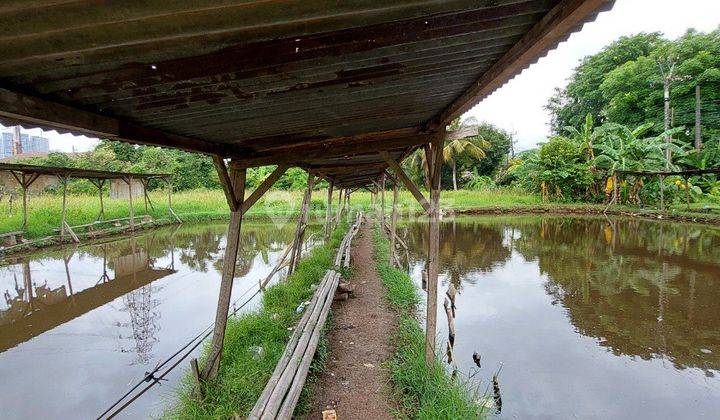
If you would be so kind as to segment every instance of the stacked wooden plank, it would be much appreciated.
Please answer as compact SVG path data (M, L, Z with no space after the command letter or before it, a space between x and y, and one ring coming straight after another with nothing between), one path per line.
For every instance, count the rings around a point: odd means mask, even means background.
M355 223L351 227L341 243L335 259L335 267L327 270L305 312L295 329L274 371L263 392L248 417L250 419L290 419L293 413L306 379L312 361L341 276L337 270L342 266L349 267L351 242L359 230L362 219L362 214L358 213Z

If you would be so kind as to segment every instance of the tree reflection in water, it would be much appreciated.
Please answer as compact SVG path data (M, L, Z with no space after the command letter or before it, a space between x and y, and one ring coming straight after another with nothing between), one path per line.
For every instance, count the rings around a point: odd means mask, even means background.
M684 224L673 224L632 219L529 217L458 218L441 223L441 272L462 293L463 285L474 284L480 277L472 273L492 271L494 267L504 265L515 251L526 261L536 263L547 280L543 287L554 303L565 308L568 317L577 332L593 338L617 355L626 355L648 360L657 358L669 361L678 369L690 367L702 369L708 377L720 368L720 233L716 228ZM427 246L427 228L422 222L403 226L408 236L413 259L424 262ZM457 317L463 317L461 307Z

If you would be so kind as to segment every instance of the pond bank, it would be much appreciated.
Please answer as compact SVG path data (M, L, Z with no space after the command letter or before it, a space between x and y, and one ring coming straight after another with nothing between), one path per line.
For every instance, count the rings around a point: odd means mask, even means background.
M671 213L653 209L645 209L623 206L613 206L607 209L605 205L595 204L560 204L550 203L538 205L498 206L487 206L471 208L450 208L451 213L465 215L492 215L496 214L511 215L533 214L566 215L606 215L641 218L651 220L658 220L693 223L720 226L720 215L703 213L687 212L677 212Z
M438 357L429 366L425 361L425 336L416 314L416 308L421 302L418 290L407 273L389 265L389 240L377 227L374 231L374 258L375 268L386 290L386 296L398 319L398 328L392 333L390 338L395 350L388 364L393 396L399 408L396 417L420 419L469 419L483 417L483 409L476 404L480 395L463 381L451 378Z

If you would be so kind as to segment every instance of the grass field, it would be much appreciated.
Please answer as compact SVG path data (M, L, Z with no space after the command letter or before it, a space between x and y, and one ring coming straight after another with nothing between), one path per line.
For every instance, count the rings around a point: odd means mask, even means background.
M605 206L601 204L571 203L543 203L539 196L521 190L501 188L477 191L443 191L441 195L441 205L443 209L464 212L475 210L521 210L525 209L566 210L601 212ZM198 221L225 218L230 214L222 190L194 190L173 194L173 210L185 221ZM31 197L29 203L29 222L25 237L31 239L51 235L60 224L62 196L45 194ZM246 215L251 218L274 217L293 217L299 210L303 192L272 190L260 199ZM94 195L70 195L68 199L68 223L72 226L89 223L96 220L100 211L99 198ZM0 233L21 230L22 224L21 200L16 199L11 213L7 196L0 203ZM693 203L692 212L687 212L681 203L668 208L668 213L679 215L691 220L698 218L704 221L720 221L720 214L708 211L703 203ZM105 219L126 217L130 214L127 200L105 198ZM149 193L155 209L148 212L157 220L169 218L167 196L163 191ZM327 191L314 191L311 206L311 219L321 220L325 215ZM404 215L420 212L421 207L407 190L399 193L399 209ZM371 204L371 194L365 190L352 193L351 206L365 208ZM646 213L650 215L660 214L656 209L642 209L626 206L614 206L617 211ZM142 198L134 202L135 215L146 214ZM386 209L391 207L392 192L386 192ZM337 206L337 192L333 200L333 206Z

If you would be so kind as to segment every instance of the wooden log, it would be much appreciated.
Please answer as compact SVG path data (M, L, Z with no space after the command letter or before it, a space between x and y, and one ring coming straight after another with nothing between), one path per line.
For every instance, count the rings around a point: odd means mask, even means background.
M290 420L301 393L321 335L323 326L326 320L332 303L332 300L329 295L323 307L303 357L297 373L294 378L290 388L281 408L277 418L281 420ZM336 286L340 276L338 272L334 274L330 288L332 289Z
M71 227L68 225L66 221L63 221L64 227L67 232L68 232L72 239L75 243L79 243L80 241L78 237Z
M325 287L320 291L318 303L313 310L295 349L292 354L284 371L278 380L277 385L270 396L261 417L263 419L275 419L285 397L287 389L289 388L300 365L304 354L312 337L312 332L319 320L323 307L329 296L331 297L335 293L331 289L332 281L325 281ZM333 275L329 274L328 279Z
M312 300L291 337L288 344L263 392L250 413L248 419L259 419L290 418L297 403L297 399L306 379L310 364L316 350L320 335L340 280L340 274L333 270L328 270L313 296ZM344 237L338 250L335 260L337 265L348 251L352 236L359 230L360 216L355 223Z
M326 272L316 291L309 305L305 308L305 312L295 328L277 364L275 369L258 400L248 416L249 419L259 419L263 413L268 401L276 387L280 378L284 372L304 331L312 313L317 305L320 298L321 292L327 282L329 272Z

